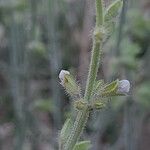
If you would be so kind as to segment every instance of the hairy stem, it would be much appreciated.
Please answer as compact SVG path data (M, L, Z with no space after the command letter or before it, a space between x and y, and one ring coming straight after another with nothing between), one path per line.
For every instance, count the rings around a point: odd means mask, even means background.
M80 136L85 125L89 115L89 113L88 109L86 109L82 112L78 112L73 128L70 134L70 137L68 139L66 144L65 145L64 149L67 150L72 150L74 147L79 138L79 136Z
M101 39L102 41L100 28L103 24L103 11L102 0L96 0L96 4L95 2L96 8L96 25L94 33L93 41L92 54L91 59L89 72L87 81L86 86L86 88L84 98L86 101L90 101L91 96L93 91L93 86L96 79L97 74L99 65L101 44ZM72 150L74 147L80 136L85 125L89 115L89 111L88 108L87 108L82 111L83 112L78 112L75 122L70 135L65 145L64 150Z
M101 39L97 38L97 35L102 33L96 33L96 35L94 35L93 40L92 56L91 57L90 67L88 76L87 81L85 93L85 100L89 101L93 90L93 86L96 79L98 69L99 65L100 53ZM103 4L102 0L96 0L96 24L95 31L96 29L96 28L100 28L103 24L103 7L102 2Z
M101 27L99 26L103 25L104 18L103 17L103 0L96 0L96 26Z
M99 65L100 53L100 48L101 50L100 45L101 45L100 41L96 41L94 38L92 53L91 61L89 71L87 82L86 87L85 95L84 97L86 101L90 101L90 98L92 94L94 82L95 82L96 78Z

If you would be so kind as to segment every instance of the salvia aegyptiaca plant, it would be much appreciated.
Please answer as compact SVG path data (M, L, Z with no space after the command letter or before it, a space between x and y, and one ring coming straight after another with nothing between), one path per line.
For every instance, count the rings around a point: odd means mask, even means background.
M86 84L84 96L81 92L80 85L76 81L69 71L65 70L60 71L59 77L61 84L67 93L73 101L73 107L76 111L76 115L75 119L73 118L68 118L65 123L60 133L59 140L59 150L87 150L91 148L91 144L90 141L80 141L80 136L85 127L90 113L95 110L100 110L106 107L108 102L105 98L109 98L113 96L124 96L128 93L130 88L130 84L128 80L121 80L121 81L117 79L110 83L106 83L102 80L96 80L98 70L104 42L110 35L116 21L116 18L123 4L121 0L117 0L112 3L108 8L105 8L103 4L103 0L95 0L96 14L96 24L93 33L93 44L91 52L91 61L89 67L89 71Z

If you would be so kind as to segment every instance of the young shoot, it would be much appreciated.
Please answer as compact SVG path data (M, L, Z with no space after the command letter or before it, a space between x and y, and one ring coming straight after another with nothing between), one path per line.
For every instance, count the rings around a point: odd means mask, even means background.
M91 144L90 141L80 141L80 136L82 132L85 127L90 113L94 110L98 110L103 109L106 105L105 101L107 97L116 96L121 96L125 95L129 92L130 86L130 82L127 80L116 80L108 84L109 83L103 83L103 80L96 80L98 70L100 61L101 59L102 48L104 41L108 35L109 32L109 36L111 34L109 29L113 27L112 25L120 10L122 6L122 0L117 0L112 3L108 8L105 8L103 4L103 0L95 0L96 16L96 21L94 30L93 35L93 43L91 57L91 61L89 67L89 71L86 84L84 96L80 93L81 89L80 87L69 71L63 70L61 70L59 76L61 85L62 85L69 96L73 99L75 99L72 104L73 104L76 111L77 112L75 120L71 118L66 121L61 131L59 141L59 150L87 150L91 148Z

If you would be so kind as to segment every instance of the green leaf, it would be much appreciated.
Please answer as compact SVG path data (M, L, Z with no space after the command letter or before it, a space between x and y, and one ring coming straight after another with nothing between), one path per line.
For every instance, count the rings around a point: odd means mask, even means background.
M113 2L107 9L104 15L104 21L106 22L110 21L116 17L120 8L121 8L122 4L122 0L117 0Z
M72 123L71 119L67 119L64 124L60 133L59 142L60 147L62 147L65 143L70 133L72 125Z
M105 26L106 33L106 37L107 39L110 35L111 37L111 35L114 31L115 27L115 22L113 21L107 21L109 22L105 22L104 26Z
M91 147L91 142L89 141L80 141L82 142L78 142L75 146L73 150L89 150Z

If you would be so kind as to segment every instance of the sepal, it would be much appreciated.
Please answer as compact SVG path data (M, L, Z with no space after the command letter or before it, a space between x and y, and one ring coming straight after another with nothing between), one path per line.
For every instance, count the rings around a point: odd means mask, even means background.
M81 89L79 85L78 85L76 81L73 77L68 71L64 70L62 70L59 75L60 81L61 81L60 84L64 87L66 91L70 96L71 98L76 99L81 98Z
M129 93L130 87L130 82L127 80L123 80L119 81L118 79L105 86L101 92L101 96L103 97L114 96L122 96L127 95L128 91Z
M95 110L99 110L105 107L105 104L99 101L95 101L93 104L92 108Z

